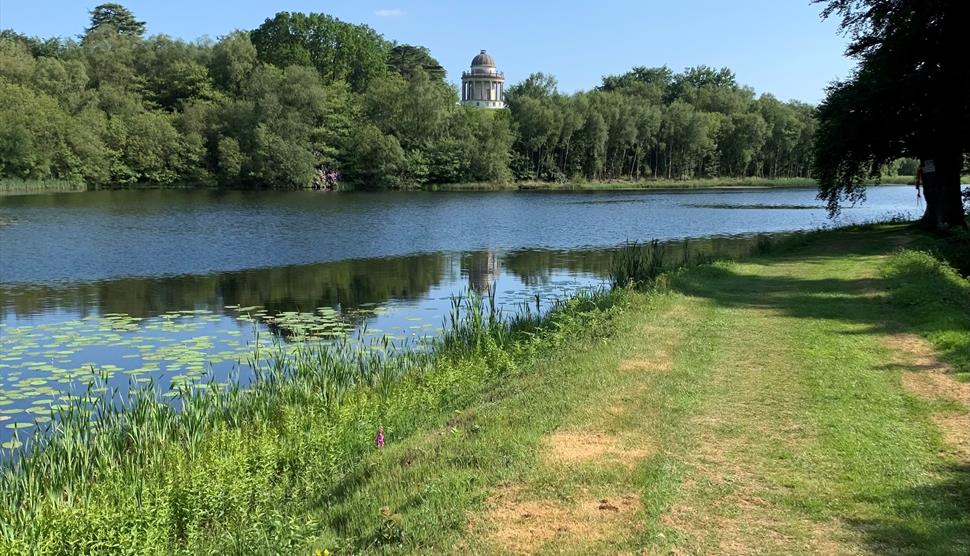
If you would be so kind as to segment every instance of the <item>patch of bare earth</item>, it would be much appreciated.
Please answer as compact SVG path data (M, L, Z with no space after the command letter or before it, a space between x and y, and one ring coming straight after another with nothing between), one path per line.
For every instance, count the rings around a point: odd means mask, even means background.
M486 513L483 520L486 539L498 549L518 553L532 553L543 550L559 553L596 553L596 544L628 536L631 530L642 526L635 518L642 505L638 496L616 492L615 484L608 487L587 485L570 494L571 501L552 500L537 496L522 485L506 485L488 500ZM649 435L630 432L614 432L639 403L644 386L636 379L626 375L637 386L618 392L606 392L602 399L591 397L586 407L592 409L579 427L559 430L545 436L539 444L539 461L545 466L569 474L573 465L606 466L628 472L636 468L639 462L655 453L656 447ZM644 339L613 372L644 373L670 371L676 351L684 339L683 327L675 323L699 318L683 304L676 304L653 320L638 327L637 334Z
M555 552L583 552L582 547L587 547L619 534L635 526L635 515L641 506L639 498L632 494L592 496L584 491L579 499L569 502L554 500L529 498L523 490L507 486L488 499L488 510L486 517L491 543L504 550L522 554L534 553L545 547L553 548Z
M627 438L613 435L603 432L573 431L559 431L550 435L544 440L541 456L543 461L548 464L619 464L629 468L635 467L638 462L652 453L651 446L645 444L643 438Z
M932 416L933 420L941 430L945 442L962 461L970 461L970 384L958 381L952 375L953 369L947 364L937 358L928 342L921 337L911 334L895 334L888 339L889 346L894 349L898 356L894 363L903 369L902 383L907 390L924 399L934 401L948 401L960 405L960 410L937 412Z

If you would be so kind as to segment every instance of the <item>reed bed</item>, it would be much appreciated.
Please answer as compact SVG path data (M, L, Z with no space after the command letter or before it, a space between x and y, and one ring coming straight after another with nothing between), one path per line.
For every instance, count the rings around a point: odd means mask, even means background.
M0 181L0 195L9 194L44 193L69 192L75 192L84 191L87 189L85 185L80 183L63 180L58 180L50 179L46 180L11 178L2 178Z
M720 259L728 259L735 260L757 255L763 255L782 247L791 245L803 240L805 234L797 233L787 234L759 234L745 237L713 247L702 242L693 242L688 239L678 242L662 242L655 240L646 243L629 242L617 250L613 256L610 273L610 283L613 288L632 287L648 287L668 273L682 269L710 263Z
M328 345L308 344L286 355L281 345L270 354L254 352L251 363L256 372L245 388L238 378L222 385L209 380L179 384L166 391L155 383L131 387L127 395L107 387L107 376L95 373L85 389L51 411L51 421L39 425L0 460L0 554L287 552L303 546L314 532L314 521L306 513L321 506L348 479L363 456L375 449L375 434L381 427L392 443L434 423L450 410L468 404L481 390L516 368L515 361L575 333L597 328L589 323L617 301L613 293L599 290L558 302L542 315L537 305L507 315L497 308L494 295L469 294L455 299L442 336L427 351L392 345L386 338L374 347L344 341Z
M493 291L483 296L471 291L454 299L441 336L426 350L381 340L379 345L367 346L345 340L329 344L307 344L289 352L279 345L268 353L254 351L251 361L254 377L244 385L238 377L222 385L209 380L178 384L167 390L155 383L131 384L127 395L107 386L107 376L94 374L86 389L52 410L49 423L39 423L17 448L0 456L0 554L148 553L284 553L303 549L318 530L312 515L327 507L338 493L353 489L362 458L374 451L377 431L382 429L390 443L439 426L450 411L467 406L521 367L521 362L592 337L606 337L615 312L622 310L625 287L655 287L666 273L714 260L763 253L780 243L763 235L731 244L730 253L716 253L691 242L628 244L615 253L610 288L582 292L543 311L539 299L507 314L499 308Z

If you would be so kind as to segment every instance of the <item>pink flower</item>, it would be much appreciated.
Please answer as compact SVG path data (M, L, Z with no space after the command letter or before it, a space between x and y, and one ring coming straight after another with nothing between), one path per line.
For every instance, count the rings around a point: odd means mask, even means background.
M378 430L376 440L376 444L378 448L383 448L385 443L384 431L383 426L380 426Z

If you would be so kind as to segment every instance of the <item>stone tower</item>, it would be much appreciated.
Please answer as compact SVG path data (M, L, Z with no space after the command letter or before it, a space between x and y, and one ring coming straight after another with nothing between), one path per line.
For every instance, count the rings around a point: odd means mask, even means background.
M472 60L470 70L462 73L462 105L481 108L501 109L505 107L504 98L504 75L496 69L495 60L484 49Z

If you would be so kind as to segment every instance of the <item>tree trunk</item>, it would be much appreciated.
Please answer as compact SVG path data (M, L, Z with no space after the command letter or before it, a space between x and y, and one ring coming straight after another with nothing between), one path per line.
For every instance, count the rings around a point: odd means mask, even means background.
M674 146L672 142L670 145L667 145L667 179L669 180L673 174L674 156Z
M934 159L924 161L923 180L923 187L926 209L920 223L925 227L936 230L944 230L956 227L967 227L961 193L960 177L962 164L962 156L957 152Z

